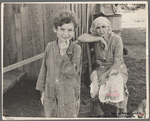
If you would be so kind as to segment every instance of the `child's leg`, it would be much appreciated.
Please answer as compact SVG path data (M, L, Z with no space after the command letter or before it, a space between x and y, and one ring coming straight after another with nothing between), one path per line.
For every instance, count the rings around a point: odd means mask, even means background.
M57 117L58 116L57 113L57 103L55 98L50 98L46 99L45 97L44 101L44 105L43 103L44 107L44 111L45 117Z
M58 96L58 111L59 109L58 117L67 118L77 118L79 110L80 104L80 87L78 86L73 86L65 84L65 86L64 86L62 91L58 93L60 94L56 95Z
M51 117L51 114L50 116L51 112L52 111L45 111L47 110L44 111L45 117Z

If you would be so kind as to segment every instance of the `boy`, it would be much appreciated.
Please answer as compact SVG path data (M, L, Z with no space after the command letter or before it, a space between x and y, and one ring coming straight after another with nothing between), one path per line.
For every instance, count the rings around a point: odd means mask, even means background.
M79 76L80 68L80 63L81 49L79 45L73 43L72 41L74 34L75 29L76 29L78 24L78 20L75 14L69 11L63 10L62 10L54 17L53 22L53 29L57 36L57 37L56 41L55 41L48 43L46 48L39 76L37 81L36 88L36 89L41 91L41 101L44 107L45 117L61 117L65 118L70 117L70 118L77 117L79 110L79 106L80 102L79 98L80 92L80 80Z

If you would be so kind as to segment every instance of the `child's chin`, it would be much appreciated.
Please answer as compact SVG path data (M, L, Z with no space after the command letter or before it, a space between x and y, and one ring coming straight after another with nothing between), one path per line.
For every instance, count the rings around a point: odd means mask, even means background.
M61 39L61 43L65 42L66 43L68 41L64 40Z
M67 43L67 40L65 39L61 39L61 41ZM69 38L68 40L70 40Z

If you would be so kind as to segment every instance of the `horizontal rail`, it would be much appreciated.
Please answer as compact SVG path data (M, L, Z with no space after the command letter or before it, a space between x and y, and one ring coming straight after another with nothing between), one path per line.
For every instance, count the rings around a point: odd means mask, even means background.
M30 58L17 63L11 65L4 68L3 69L3 73L7 72L22 66L37 60L43 58L44 54L43 52L42 54L40 54L36 56ZM80 42L77 40L75 41L73 42L77 44Z
M40 54L36 56L30 58L17 63L11 65L4 68L3 69L3 73L7 72L22 66L37 60L43 58L44 54L43 52L42 54Z

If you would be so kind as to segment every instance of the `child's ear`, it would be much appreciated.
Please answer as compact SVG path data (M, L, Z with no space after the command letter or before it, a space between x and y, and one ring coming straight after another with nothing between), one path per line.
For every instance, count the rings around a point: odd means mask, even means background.
M56 33L57 33L57 29L54 25L53 27L53 31Z

